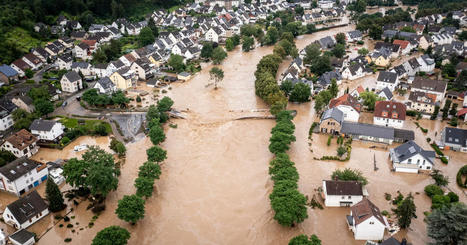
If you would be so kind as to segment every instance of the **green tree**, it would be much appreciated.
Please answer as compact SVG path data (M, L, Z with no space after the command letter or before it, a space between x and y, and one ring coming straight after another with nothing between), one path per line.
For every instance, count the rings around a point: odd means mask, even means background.
M379 25L373 24L369 30L369 35L372 39L376 40L380 40L383 33L382 27Z
M140 197L136 195L125 195L123 198L118 201L118 206L115 212L117 215L119 219L129 222L134 225L138 220L144 218L145 210L145 201Z
M26 69L25 72L25 76L28 78L33 78L34 74L34 72L30 69Z
M270 197L272 209L275 211L274 219L278 221L279 224L290 227L297 223L301 223L308 217L307 213L306 204L306 197L297 190L295 189L288 189L288 190L274 197Z
M143 28L142 28L138 36L138 39L139 47L144 47L148 45L153 44L155 41L155 37L150 27L145 27Z
M400 31L407 32L416 33L415 29L413 27L409 26L404 26L406 27L402 27Z
M303 16L304 12L304 8L299 5L297 5L294 10L296 14L296 15L301 16Z
M335 38L337 43L340 44L345 45L346 43L346 37L344 33L339 33L337 34L336 34Z
M231 38L227 38L226 41L225 47L227 51L232 51L235 47L233 40Z
M156 163L149 161L148 161L139 167L138 177L154 179L159 179L161 172L160 165Z
M331 81L331 86L330 84L329 91L330 93L333 98L337 96L338 92L339 88L338 90L338 86L336 81L337 80L333 78Z
M289 80L286 80L281 83L280 88L284 92L286 96L289 96L292 91L294 87L293 83Z
M363 103L366 107L367 105L368 110L372 111L374 110L376 101L380 101L385 99L381 97L380 97L374 93L369 91L365 91L365 92L360 93L360 97L362 98L364 102Z
M146 177L139 177L135 179L135 183L134 185L136 189L136 195L147 198L152 196L153 191L154 187L154 179Z
M448 177L443 175L440 170L436 169L434 169L430 174L430 175L435 181L436 185L441 186L447 186L449 184L449 180Z
M183 57L179 55L173 54L172 54L169 59L168 61L168 65L174 69L174 71L178 73L183 71L185 69L185 65L183 61Z
M11 152L3 150L0 150L0 167L1 167L12 161L16 159L16 158Z
M61 192L59 188L55 182L51 179L47 179L46 192L46 198L48 202L48 207L51 212L57 212L62 210L67 206L64 204L64 200Z
M315 103L314 108L317 113L321 112L323 109L329 102L333 97L331 94L332 93L328 90L323 90L316 96L315 97Z
M149 18L148 25L148 26L151 30L153 34L153 35L156 39L159 35L159 31L158 28L155 23L153 18Z
M369 53L368 49L364 48L362 48L358 50L358 54L364 56L365 56Z
M270 45L275 44L278 40L280 36L279 32L277 28L273 26L271 26L269 27L264 40L264 44L266 45Z
M367 180L359 170L354 170L349 168L345 168L344 170L337 169L332 173L331 178L332 179L336 179L346 181L357 181L361 183L362 185L366 185L368 182Z
M154 146L146 150L147 153L148 161L151 161L159 163L163 161L167 158L167 152L163 149L158 146Z
M279 153L283 153L289 149L289 145L296 140L295 136L293 135L287 134L280 132L278 132L271 135L269 149L271 153L277 154Z
M427 233L430 238L434 240L433 244L440 245L445 245L464 244L467 242L467 238L465 234L467 234L467 219L465 218L467 215L467 206L463 203L458 203L449 206L445 206L435 210L426 218L427 228Z
M170 110L174 103L172 99L170 97L166 96L165 95L162 99L157 102L157 110L160 112L166 112Z
M205 42L202 47L200 56L203 58L208 59L212 57L213 49L213 44L210 42Z
M111 149L121 157L125 156L126 152L126 148L124 144L116 139L117 138L112 138L111 143L110 141L110 146L109 148Z
M105 228L97 233L92 242L92 245L126 245L131 235L127 230L118 226L110 226L106 228Z
M417 218L416 213L416 207L414 203L412 194L410 193L395 210L395 213L398 219L398 223L401 228L404 229L409 228L412 218Z
M427 195L431 198L436 195L443 195L444 193L444 191L437 185L431 184L426 186L425 186L424 190L426 194Z
M221 63L227 56L227 54L222 47L218 46L220 47L216 47L212 52L212 56L211 57L213 61L213 64L217 65Z
M293 102L305 102L309 101L309 97L311 96L311 89L309 85L301 82L298 82L293 88L290 94L289 100Z
M63 173L67 183L76 188L90 188L92 195L99 195L105 198L109 191L117 189L118 183L118 179L117 177L120 173L119 169L117 168L112 155L97 147L91 146L82 156L82 161L72 157L64 166Z
M34 101L34 106L36 110L37 111L41 114L39 115L48 115L48 114L53 112L54 111L54 107L53 103L49 100L42 98L41 98Z
M321 240L315 235L314 234L308 238L309 237L303 234L301 235L299 235L291 239L288 244L291 245L321 245Z
M324 73L332 70L332 68L329 56L323 55L314 58L311 63L310 71L313 73L317 74L315 75L320 75L324 74Z
M213 81L214 81L214 88L217 89L218 85L218 83L222 81L224 77L224 71L221 69L217 67L213 67L209 72L210 76L210 80Z
M43 85L45 86L43 86L36 88L32 87L28 93L28 96L34 101L41 99L49 100L50 99L50 95L47 86Z
M307 34L311 34L315 32L316 31L316 27L315 25L310 23L311 24L307 24L306 27L306 32Z
M346 54L345 45L338 43L334 48L332 51L332 54L338 58L342 58Z
M94 133L101 136L105 136L108 135L107 129L104 124L105 123L99 123L94 126Z
M242 49L244 52L248 52L253 49L254 41L254 39L252 37L244 36L242 38Z
M160 126L152 126L149 131L149 135L151 142L155 145L157 145L163 142L166 138L164 131Z

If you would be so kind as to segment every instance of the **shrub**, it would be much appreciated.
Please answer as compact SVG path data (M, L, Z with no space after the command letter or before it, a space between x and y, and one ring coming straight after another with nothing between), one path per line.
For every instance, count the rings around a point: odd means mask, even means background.
M462 179L462 178L467 176L467 165L464 165L464 166L460 168L456 176L456 181L459 187L463 188L467 188L467 177L465 181L464 183Z
M387 193L385 193L385 198L387 201L391 200L392 197L391 194Z
M386 210L384 210L380 213L384 216L388 216L389 214L390 213Z
M448 164L448 159L446 157L442 156L441 155L440 159L442 163L447 164Z
M444 156L444 154L435 143L433 143L429 145L431 145L431 146L439 156Z
M136 102L138 103L142 103L140 102L142 101L140 96L138 95L136 98Z
M70 141L70 139L69 138L65 136L65 138L64 136L61 140L61 144L64 145L68 144Z
M341 156L347 152L346 148L341 146L337 149L337 152L338 156Z
M330 146L331 144L331 142L333 137L331 134L328 138L327 142L327 146Z
M413 117L417 116L417 113L419 112L412 110L407 110L406 113L407 116L412 116Z
M453 192L449 192L447 195L450 199L450 201L451 203L456 202L460 201L459 200L459 196L455 193Z
M68 225L67 223L67 228L72 228L73 226L73 224L69 223Z
M72 241L72 238L66 238L65 237L64 242L68 243Z
M431 142L431 138L428 137L426 140L429 144Z
M64 220L66 222L70 221L70 219L67 215L66 217L65 215Z
M429 184L431 185L427 185L424 189L425 193L431 198L436 195L443 195L444 193L444 191L438 186L434 184Z

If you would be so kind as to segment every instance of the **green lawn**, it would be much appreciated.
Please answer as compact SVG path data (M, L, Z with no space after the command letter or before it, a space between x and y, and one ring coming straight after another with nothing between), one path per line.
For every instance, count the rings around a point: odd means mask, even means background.
M16 27L5 33L5 38L14 42L17 43L18 46L23 52L28 53L31 48L35 48L39 46L44 46L46 42L43 42L31 36L27 31L22 28L18 27Z
M105 125L107 133L111 134L112 132L112 130L110 124L101 120L84 120L84 125L85 129L89 132L92 132L96 124L102 123ZM79 120L74 118L69 118L63 117L63 118L59 120L66 128L77 128L79 125Z

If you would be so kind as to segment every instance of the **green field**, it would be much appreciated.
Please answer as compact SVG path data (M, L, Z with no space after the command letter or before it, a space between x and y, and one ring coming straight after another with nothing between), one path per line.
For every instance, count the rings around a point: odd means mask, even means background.
M22 28L18 27L16 27L6 33L5 34L5 38L17 44L19 49L24 52L27 53L29 52L31 48L35 48L39 46L43 46L47 43L39 40L31 36L27 31Z
M82 124L86 130L86 131L91 132L92 132L96 124L102 123L105 125L107 133L111 134L112 132L112 130L110 124L101 120L83 120L84 122L84 124ZM79 125L80 127L79 119L73 118L68 118L64 117L59 120L59 122L60 122L67 128L73 129L78 127Z

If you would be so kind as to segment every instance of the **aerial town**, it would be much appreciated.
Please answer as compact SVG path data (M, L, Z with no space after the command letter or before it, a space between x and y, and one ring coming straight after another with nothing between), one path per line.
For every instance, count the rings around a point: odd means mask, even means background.
M308 245L348 244L352 245L467 244L467 2L455 0L142 0L2 1L0 16L0 245L63 244L275 244Z

